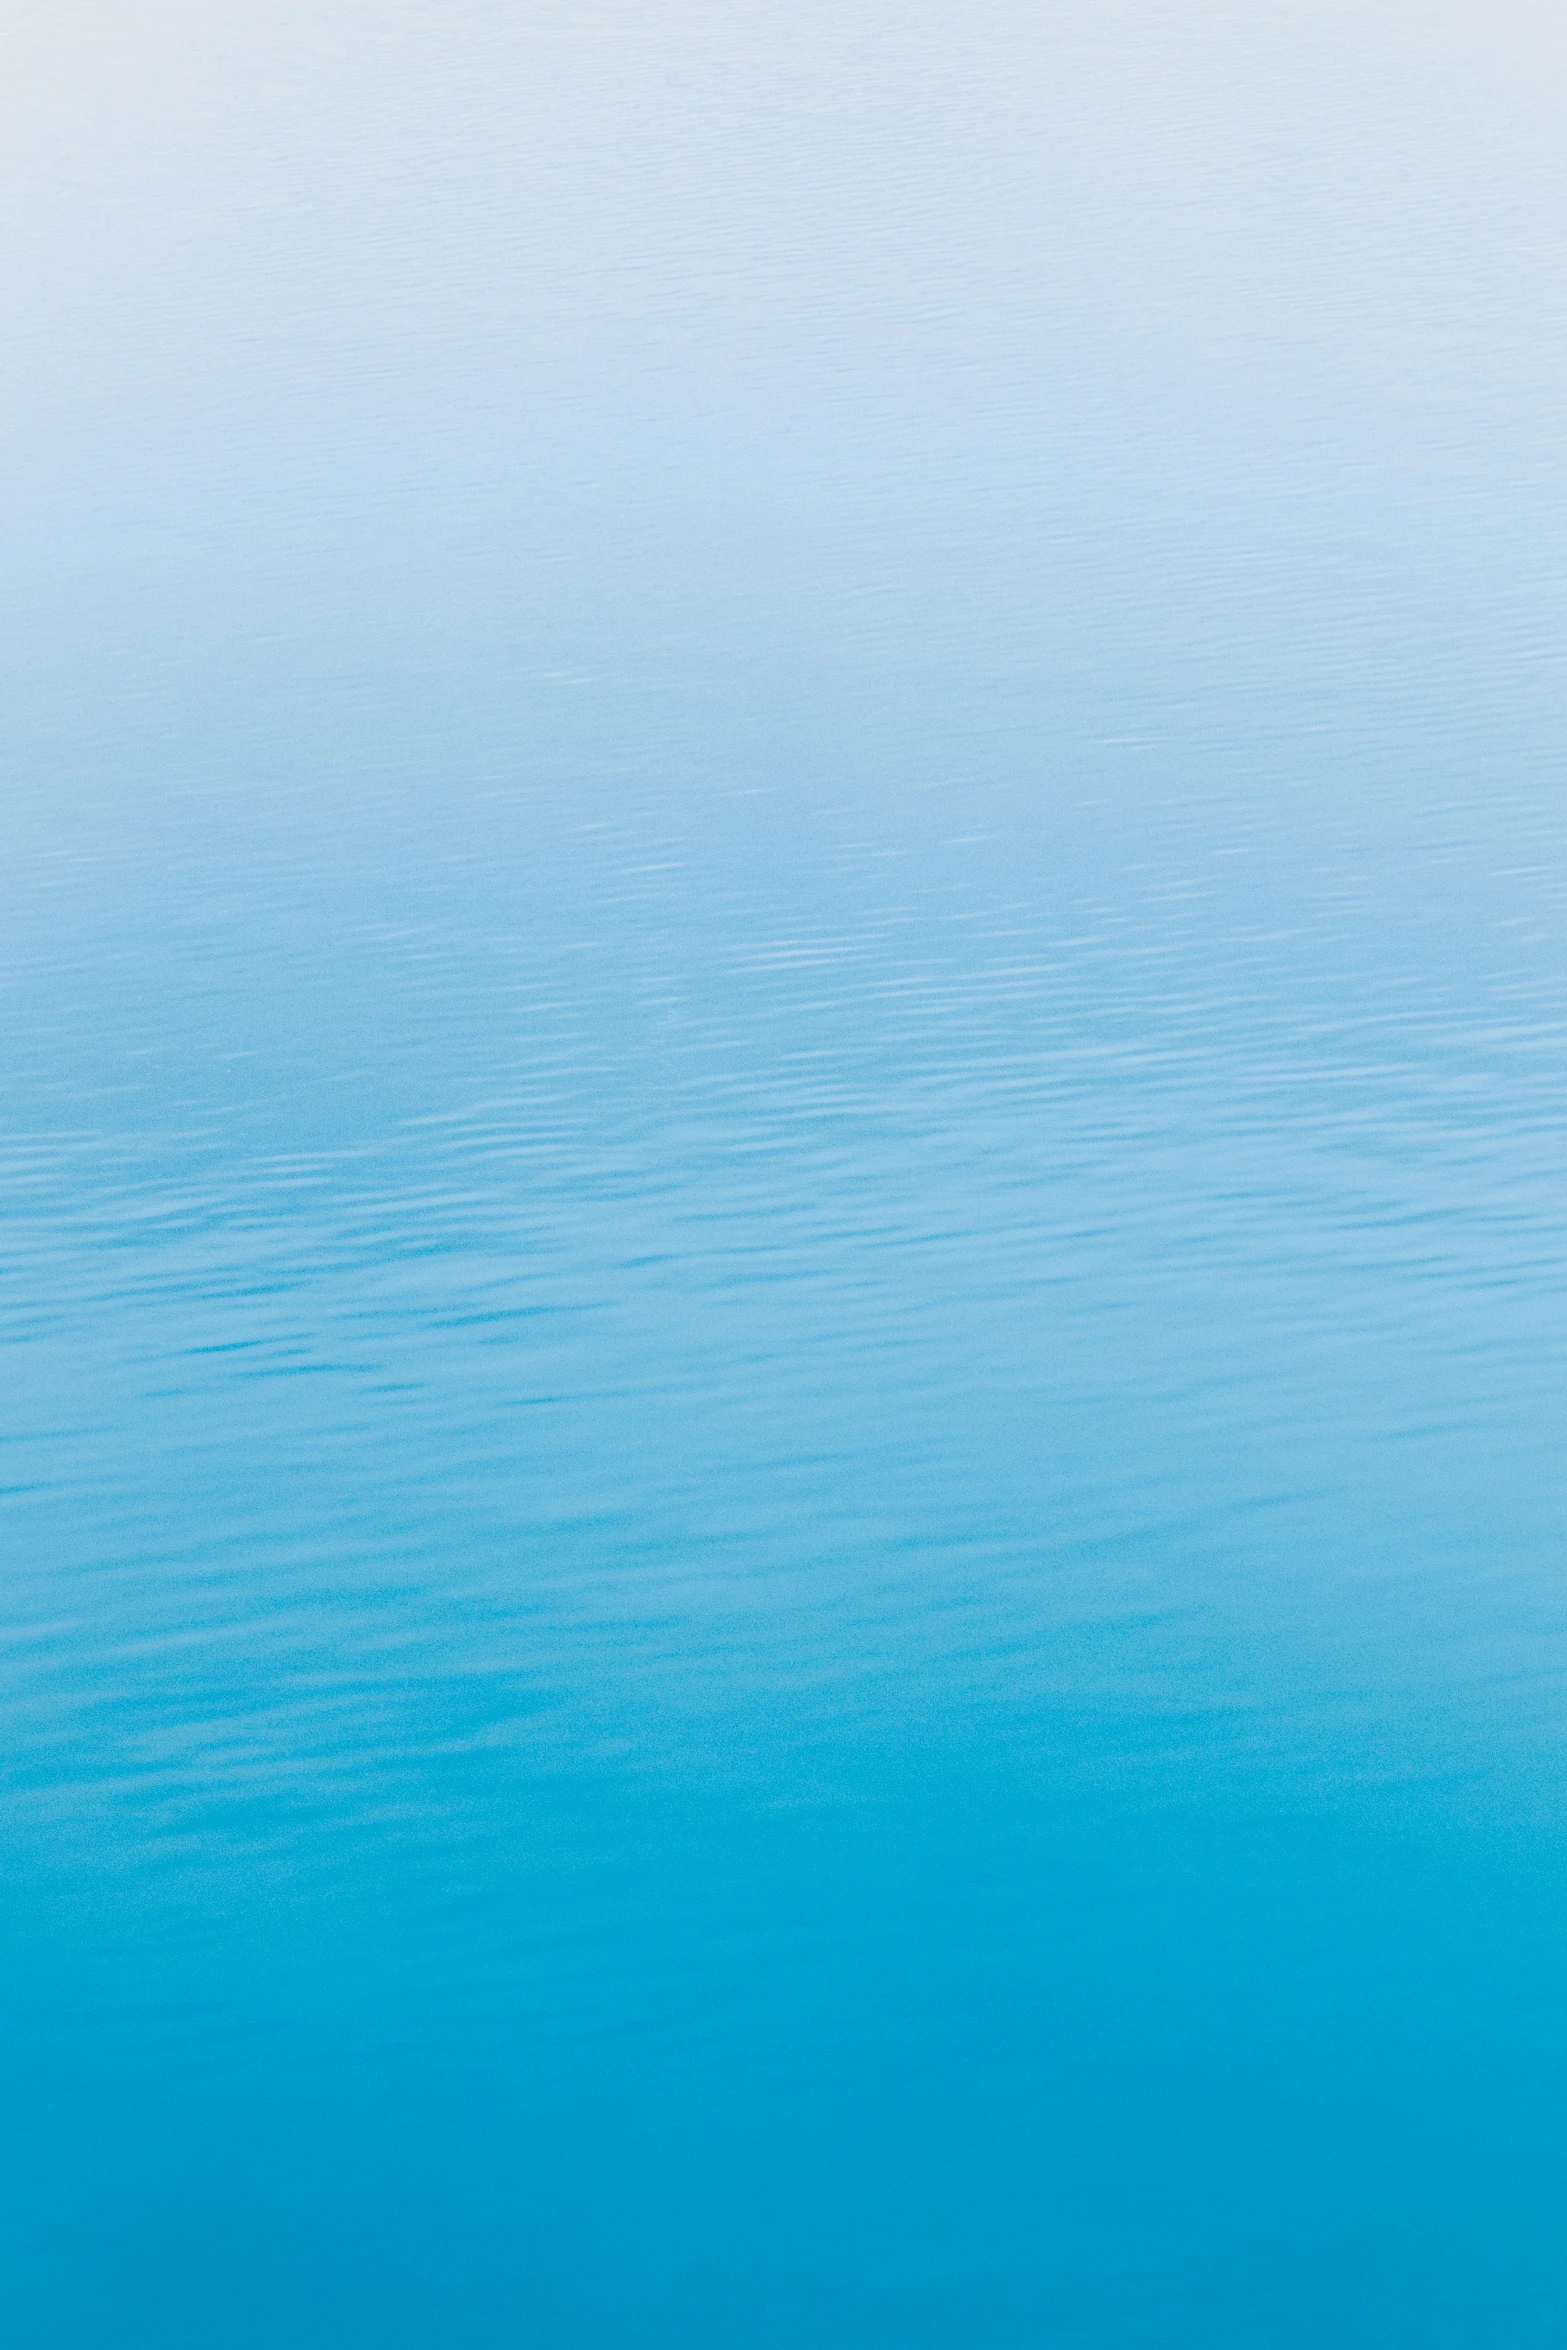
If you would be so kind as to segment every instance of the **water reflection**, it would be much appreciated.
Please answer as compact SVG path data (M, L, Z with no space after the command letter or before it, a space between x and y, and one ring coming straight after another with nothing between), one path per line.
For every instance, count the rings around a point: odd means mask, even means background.
M1552 54L1543 36L1274 23L1020 16L728 25L702 13L511 23L474 6L446 29L274 16L187 47L157 14L123 97L40 30L30 63L76 146L45 239L96 256L88 150L148 233L114 332L123 415L54 356L101 496L81 506L45 401L24 414L37 600L9 765L13 852L5 867L6 1895L18 2339L127 2342L1535 2342L1556 2330L1559 1893L1563 954L1555 594ZM22 293L62 334L83 295L55 280ZM176 191L135 176L158 124Z

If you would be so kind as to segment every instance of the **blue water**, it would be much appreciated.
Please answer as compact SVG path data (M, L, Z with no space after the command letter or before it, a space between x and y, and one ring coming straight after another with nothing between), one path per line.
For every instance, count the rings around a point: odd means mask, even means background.
M797 2346L1537 2346L1567 2328L1567 1601L1563 525L1567 53L1542 10L720 8L95 10L64 0L7 32L7 572L0 935L5 2340L24 2350Z

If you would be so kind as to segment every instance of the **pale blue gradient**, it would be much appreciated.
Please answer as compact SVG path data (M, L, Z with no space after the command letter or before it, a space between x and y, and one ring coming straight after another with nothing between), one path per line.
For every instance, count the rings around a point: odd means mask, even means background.
M32 6L0 32L5 564L0 983L3 1653L4 2335L21 2350L654 2350L1544 2348L1567 2328L1567 1843L1564 480L1567 40L1543 8Z

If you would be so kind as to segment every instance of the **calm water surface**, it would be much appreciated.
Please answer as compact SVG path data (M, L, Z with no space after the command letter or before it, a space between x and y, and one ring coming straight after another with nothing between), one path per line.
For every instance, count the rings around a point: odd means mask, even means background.
M123 22L71 0L7 31L8 571L0 990L6 2339L32 2347L484 2346L1540 2346L1567 2327L1567 1622L1563 519L1567 50L1540 10L719 8L142 10Z

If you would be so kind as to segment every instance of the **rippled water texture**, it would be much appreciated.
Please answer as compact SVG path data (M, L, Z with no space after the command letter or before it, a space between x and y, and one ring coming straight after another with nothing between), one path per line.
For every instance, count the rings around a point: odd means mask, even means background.
M20 5L4 26L6 532L0 952L5 2339L19 2350L653 2350L1554 2346L1567 2328L1564 1407L1563 273L1567 45L1544 8L968 6Z

